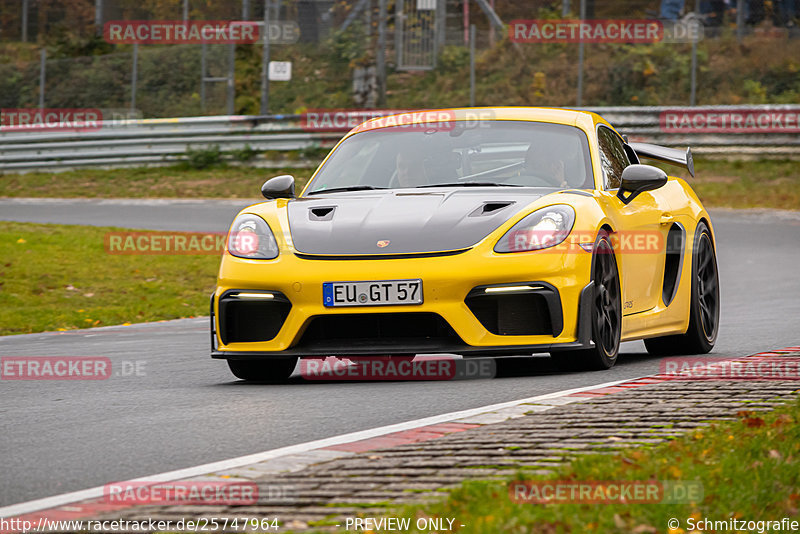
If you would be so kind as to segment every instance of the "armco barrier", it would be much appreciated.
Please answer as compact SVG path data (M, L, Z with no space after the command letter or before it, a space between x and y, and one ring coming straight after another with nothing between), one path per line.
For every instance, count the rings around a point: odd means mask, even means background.
M0 126L0 172L52 170L98 166L110 167L170 164L184 158L188 151L218 146L224 152L250 147L256 151L283 151L332 146L351 126L369 115L382 113L372 109L368 112L331 111L327 121L310 122L307 115L227 116L101 121L98 126L78 131L51 125L47 128L32 130ZM800 105L761 105L757 106L719 106L690 108L670 107L616 107L592 108L633 141L646 142L678 147L691 146L695 154L724 157L800 157Z

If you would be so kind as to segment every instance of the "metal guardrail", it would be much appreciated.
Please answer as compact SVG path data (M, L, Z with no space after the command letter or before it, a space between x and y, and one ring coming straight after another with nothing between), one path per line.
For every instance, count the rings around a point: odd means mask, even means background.
M216 146L224 153L249 147L256 151L284 151L333 146L349 128L345 126L323 130L311 128L304 115L276 115L272 116L229 116L101 121L95 127L80 131L52 128L39 131L28 131L0 128L0 172L20 172L38 170L60 170L98 166L112 167L172 164L186 157L187 151L205 149ZM633 141L645 142L678 147L692 146L694 154L725 157L800 157L800 105L770 105L766 106L721 106L697 108L636 107L614 107L592 108ZM728 114L746 109L749 113L780 114L793 120L794 127L768 128L761 133L750 130L707 132L689 130L676 132L663 127L663 113L676 110L689 113Z

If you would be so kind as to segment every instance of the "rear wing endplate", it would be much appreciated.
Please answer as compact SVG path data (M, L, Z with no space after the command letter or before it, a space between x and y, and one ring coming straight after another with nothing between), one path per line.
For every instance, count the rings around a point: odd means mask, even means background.
M684 152L679 149L670 148L646 143L629 143L629 145L639 157L651 159L686 168L692 177L695 176L693 160L690 147Z

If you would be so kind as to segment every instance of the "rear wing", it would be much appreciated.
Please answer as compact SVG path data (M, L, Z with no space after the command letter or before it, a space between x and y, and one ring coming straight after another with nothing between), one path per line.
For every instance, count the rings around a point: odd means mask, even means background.
M684 152L679 149L670 148L646 143L629 143L629 145L637 155L638 157L656 160L661 162L686 168L692 177L695 176L693 160L690 147Z

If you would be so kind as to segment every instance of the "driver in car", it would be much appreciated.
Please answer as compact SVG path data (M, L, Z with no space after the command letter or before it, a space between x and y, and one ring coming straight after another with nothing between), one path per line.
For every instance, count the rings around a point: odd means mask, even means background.
M411 188L427 184L429 183L422 157L406 149L398 152L396 159L396 178L397 186L401 188Z
M579 151L569 143L562 142L559 138L546 137L535 140L530 144L525 157L523 173L539 177L555 187L565 188L582 187L584 180L582 165L578 165Z

